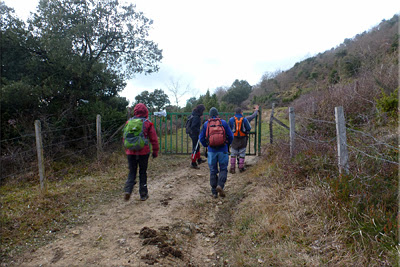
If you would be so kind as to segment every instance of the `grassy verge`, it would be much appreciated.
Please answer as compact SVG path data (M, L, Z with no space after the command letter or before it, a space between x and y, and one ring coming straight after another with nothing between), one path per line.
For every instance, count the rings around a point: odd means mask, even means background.
M54 176L47 182L47 191L44 195L40 193L39 182L7 183L0 188L1 218L1 246L1 262L5 262L9 259L28 250L32 250L54 238L56 233L67 227L85 222L85 215L102 203L106 203L112 201L122 193L124 183L127 176L128 169L126 157L123 151L105 154L100 162L91 162L83 157L80 162L71 167L62 175ZM187 162L187 157L183 156L169 157L160 155L159 159L155 160L150 159L148 171L149 181L156 175L168 171L180 168L182 162ZM170 168L165 169L166 163Z
M222 257L227 258L232 266L348 266L396 266L397 262L396 237L393 225L396 216L392 209L393 198L397 194L388 188L389 182L377 179L369 188L349 177L339 177L331 175L336 171L325 154L314 151L306 151L300 154L292 161L285 159L285 149L276 144L269 147L267 155L241 178L240 185L227 198L229 204L219 212L217 221L221 222L224 233L221 237L220 250L225 253ZM364 191L367 199L360 200L354 197L356 192ZM390 205L383 208L382 203ZM376 190L383 193L378 195Z

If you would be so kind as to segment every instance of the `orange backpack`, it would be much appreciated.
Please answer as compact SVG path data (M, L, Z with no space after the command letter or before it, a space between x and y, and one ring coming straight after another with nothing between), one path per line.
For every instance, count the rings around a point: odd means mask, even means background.
M234 131L234 136L241 137L246 136L246 133L244 132L243 125L243 121L244 117L238 118L235 115L234 120L235 118Z

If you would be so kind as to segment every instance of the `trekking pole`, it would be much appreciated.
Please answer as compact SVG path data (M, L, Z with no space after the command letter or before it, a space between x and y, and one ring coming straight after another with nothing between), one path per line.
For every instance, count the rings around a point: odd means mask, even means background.
M192 160L194 160L195 154L199 145L199 138L198 141L194 150L192 153Z

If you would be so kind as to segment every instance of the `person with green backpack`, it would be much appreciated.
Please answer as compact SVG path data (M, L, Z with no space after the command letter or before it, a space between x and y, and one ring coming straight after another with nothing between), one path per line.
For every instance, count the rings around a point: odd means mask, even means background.
M140 103L134 107L134 117L133 117L127 121L123 130L123 141L129 165L129 173L124 189L124 197L125 201L129 200L136 182L137 170L139 166L139 190L140 200L144 201L148 199L147 176L147 170L150 151L149 142L152 146L152 157L155 158L158 156L159 147L157 134L153 123L148 120L148 109L144 104Z

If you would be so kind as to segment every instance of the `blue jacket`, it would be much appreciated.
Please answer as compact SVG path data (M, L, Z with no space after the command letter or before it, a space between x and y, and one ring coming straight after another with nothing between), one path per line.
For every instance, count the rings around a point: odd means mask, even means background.
M208 121L205 122L201 130L199 138L201 143L204 147L208 147L208 151L211 152L228 152L228 148L229 146L232 142L233 138L233 134L230 128L225 120L221 119L222 124L225 130L225 132L227 136L227 144L226 144L223 146L217 148L213 147L208 146L206 137L206 133L207 129Z
M234 117L230 118L229 123L229 127L233 130L235 127L235 117L239 118L239 119L244 116L243 115L239 113L240 114L235 114ZM251 131L251 126L246 117L244 119L243 117L243 122L242 122L244 126L245 132L246 134Z

